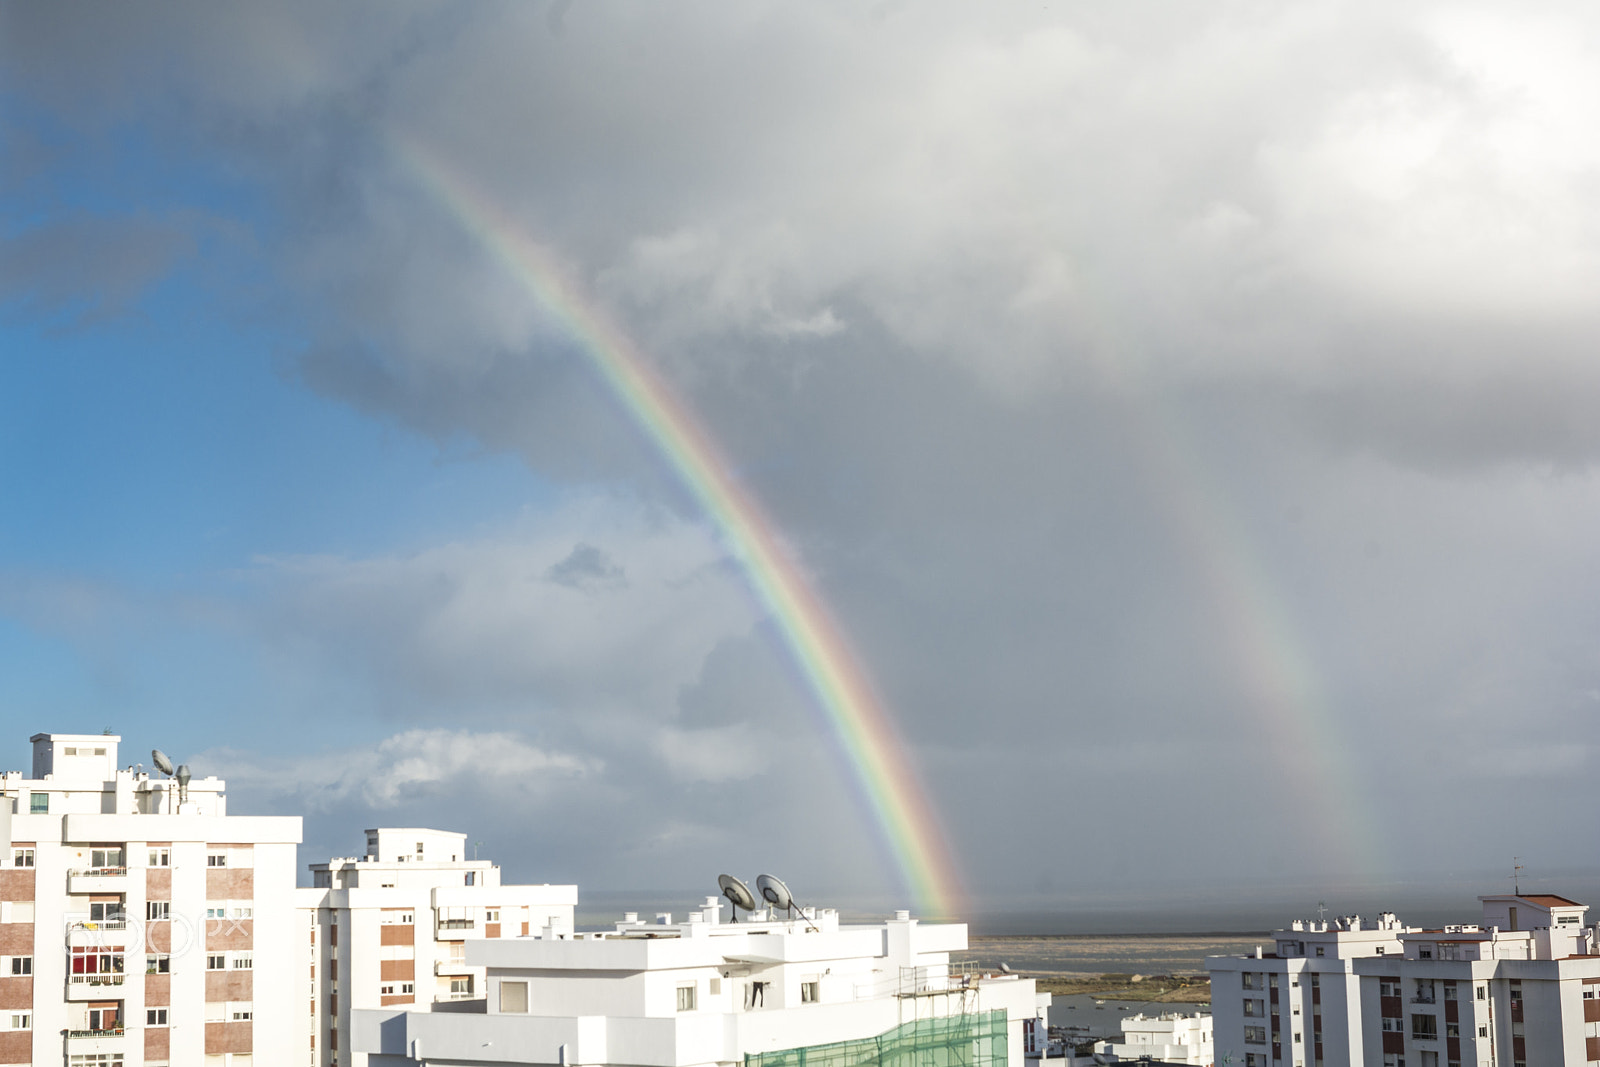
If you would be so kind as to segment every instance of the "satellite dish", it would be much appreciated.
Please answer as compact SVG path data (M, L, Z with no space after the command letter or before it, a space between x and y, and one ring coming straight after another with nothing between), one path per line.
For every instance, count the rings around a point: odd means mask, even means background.
M745 883L736 877L728 874L721 874L718 879L718 883L723 895L729 899L736 909L741 908L747 911L753 911L757 907L755 898Z
M1003 974L1011 974L1012 970L1007 963L1001 961L999 967Z
M757 887L763 898L775 908L790 909L794 908L794 901L788 888L782 880L775 876L767 874L760 874L757 879Z
M158 749L153 749L151 754L153 763L157 770L170 777L175 773L175 769L170 759L165 753Z
M723 895L729 899L737 908L741 908L747 911L753 911L756 907L756 899L744 882L732 875L724 874L719 876L718 883Z

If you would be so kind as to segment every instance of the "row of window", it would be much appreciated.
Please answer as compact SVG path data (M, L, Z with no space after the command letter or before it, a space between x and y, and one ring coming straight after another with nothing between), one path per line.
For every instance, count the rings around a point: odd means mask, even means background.
M120 868L125 866L123 848L109 848L90 849L90 867L94 869ZM34 868L36 861L35 848L13 848L11 867L18 868ZM148 849L147 866L153 868L171 867L171 849L162 847ZM207 867L229 867L229 852L225 850L216 850L207 853Z

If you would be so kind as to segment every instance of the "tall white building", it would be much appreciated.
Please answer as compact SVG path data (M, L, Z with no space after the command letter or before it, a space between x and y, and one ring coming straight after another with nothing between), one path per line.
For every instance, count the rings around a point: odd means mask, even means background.
M860 1063L979 1067L1023 1067L1023 1021L1039 1018L1049 998L1036 995L1033 980L953 972L948 955L968 945L965 924L921 925L904 911L887 923L844 925L835 911L808 912L789 920L758 911L742 922L722 922L718 897L680 922L661 914L651 924L630 913L610 931L469 942L467 961L487 968L487 1012L479 1014L431 1013L391 1009L355 1012L354 1047L371 1054L372 1066L472 1064L648 1065L652 1067L790 1067Z
M1390 914L1371 924L1353 916L1329 922L1297 922L1276 934L1275 952L1249 957L1209 957L1217 1062L1228 1056L1243 1067L1317 1067L1352 1063L1388 1067L1578 1067L1600 1061L1600 928L1584 926L1585 906L1553 894L1483 896L1483 922L1427 930L1403 926Z
M70 1067L197 1065L228 1067L292 1062L291 1033L283 1024L293 1012L293 893L300 818L227 816L223 782L211 777L181 785L119 765L116 735L36 734L31 774L5 773L0 792L0 1064L64 1064Z
M367 1067L367 1054L349 1046L352 1009L414 1006L420 1010L481 1011L485 996L485 968L468 960L468 946L475 941L571 933L578 890L574 885L502 885L500 869L489 861L466 858L466 834L419 828L380 828L366 831L366 855L310 865L315 887L296 890L296 940L306 964L295 971L298 995L301 1038L296 1062L318 1067Z

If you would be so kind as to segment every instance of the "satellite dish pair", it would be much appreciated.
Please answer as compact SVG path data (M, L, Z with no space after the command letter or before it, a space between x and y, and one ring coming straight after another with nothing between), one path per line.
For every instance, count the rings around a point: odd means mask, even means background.
M757 888L764 900L775 909L784 909L792 916L796 903L786 884L779 877L768 874L760 874L756 881ZM740 908L752 912L756 907L756 899L746 884L735 876L723 874L717 879L723 895L734 905L733 921L737 923L737 912ZM807 916L807 924L816 929Z
M152 749L152 761L157 770L171 778L176 778L179 785L180 797L180 803L187 800L187 788L192 775L187 764L179 765L175 768L169 757L162 751L158 749Z

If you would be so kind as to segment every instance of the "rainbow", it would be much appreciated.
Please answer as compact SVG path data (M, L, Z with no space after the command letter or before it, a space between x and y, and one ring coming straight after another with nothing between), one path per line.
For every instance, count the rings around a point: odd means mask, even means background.
M551 255L457 170L410 139L396 138L397 151L413 173L456 218L582 346L612 391L719 532L764 610L770 615L812 695L814 705L843 756L907 890L922 913L946 917L953 912L960 884L936 814L905 753L905 746L834 621L755 500L730 474L730 467L705 429L627 336L563 271Z

